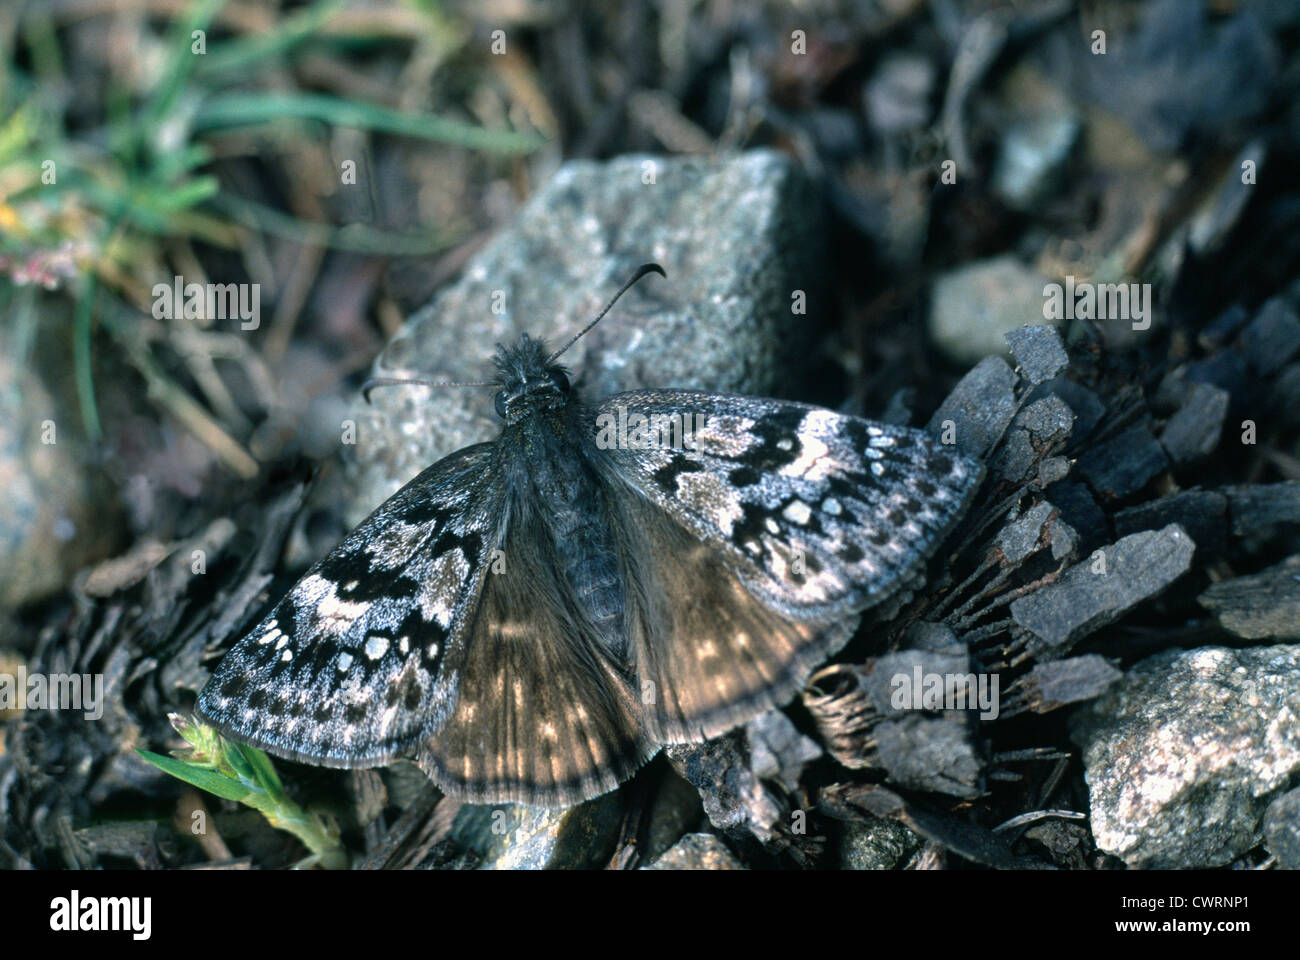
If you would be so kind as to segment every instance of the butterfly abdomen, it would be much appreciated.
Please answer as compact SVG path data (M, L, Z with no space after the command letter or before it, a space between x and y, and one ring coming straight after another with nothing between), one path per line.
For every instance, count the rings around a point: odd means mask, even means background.
M550 535L556 566L569 588L570 602L577 608L571 612L587 622L610 655L620 659L625 652L624 589L616 548L606 516L597 477L585 457L574 455L583 445L556 435L568 427L551 421L524 427L534 434L533 453L527 467L536 495L534 502Z

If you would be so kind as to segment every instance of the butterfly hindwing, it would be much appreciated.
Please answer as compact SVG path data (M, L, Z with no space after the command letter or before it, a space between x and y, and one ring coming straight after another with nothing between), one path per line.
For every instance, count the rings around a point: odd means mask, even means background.
M382 764L412 749L427 731L445 720L455 701L456 676L447 666L471 618L499 521L499 481L492 444L481 444L461 450L428 468L381 506L303 577L269 615L224 658L198 700L198 713L225 734L281 757L331 766L360 767Z
M696 742L719 734L791 699L811 672L847 642L859 622L857 616L793 620L754 596L724 561L724 554L700 539L655 504L629 495L622 504L624 554L629 564L626 578L633 586L627 597L628 648L637 678L643 725L651 737L662 743Z
M417 760L446 793L471 802L514 801L547 806L568 805L614 788L659 748L640 735L631 688L620 664L610 657L576 603L538 513L517 510L502 544L501 561L485 580L478 612L449 664L460 680L456 709L426 742Z

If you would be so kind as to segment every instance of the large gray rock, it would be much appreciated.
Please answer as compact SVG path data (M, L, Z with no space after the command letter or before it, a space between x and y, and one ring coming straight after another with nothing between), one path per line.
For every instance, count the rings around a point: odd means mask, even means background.
M802 172L780 153L758 151L723 159L624 156L607 163L570 162L523 208L515 223L470 261L459 280L411 318L375 363L375 375L458 380L483 379L496 342L512 343L525 331L559 345L588 322L641 262L662 263L669 278L647 277L604 320L564 355L576 384L587 399L643 387L694 387L760 395L791 391L790 383L799 376L810 326L820 314L821 205ZM373 407L357 406L357 444L351 448L347 520L354 524L419 470L467 444L491 438L497 431L490 388L389 387L373 391Z
M1166 652L1137 663L1115 689L1073 717L1072 736L1080 744L1090 793L1092 832L1099 848L1123 859L1132 868L1200 868L1226 865L1254 846L1262 814L1275 794L1300 772L1300 645L1233 649L1216 647Z

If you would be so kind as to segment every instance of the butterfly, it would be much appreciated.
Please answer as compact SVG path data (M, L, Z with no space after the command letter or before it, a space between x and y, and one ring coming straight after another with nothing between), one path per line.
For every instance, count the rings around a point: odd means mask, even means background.
M812 671L846 644L865 610L891 597L913 578L967 508L983 476L982 464L919 430L879 423L800 403L687 390L637 390L591 404L580 402L558 358L640 278L663 268L646 263L584 330L555 352L527 334L495 354L499 436L456 452L423 470L343 539L225 656L200 694L196 712L225 735L287 759L334 767L373 767L411 755L446 795L469 802L566 806L610 791L665 745L704 741L791 700Z

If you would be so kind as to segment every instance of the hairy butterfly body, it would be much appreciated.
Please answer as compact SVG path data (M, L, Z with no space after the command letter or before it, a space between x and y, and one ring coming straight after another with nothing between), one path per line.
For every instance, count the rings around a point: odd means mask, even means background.
M666 743L703 741L790 699L814 669L849 639L862 611L898 592L964 513L984 472L979 464L918 430L876 423L799 403L678 390L634 391L589 406L577 400L555 355L525 334L513 348L498 347L496 409L503 425L497 439L460 450L423 471L350 533L223 659L199 699L198 712L223 733L282 757L329 766L366 768L411 754L446 793L468 801L568 805L614 788Z

